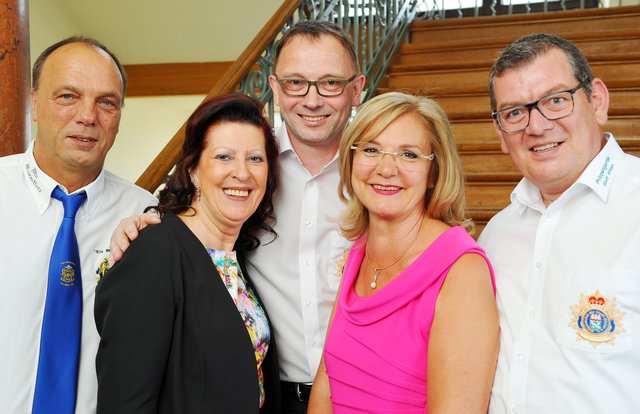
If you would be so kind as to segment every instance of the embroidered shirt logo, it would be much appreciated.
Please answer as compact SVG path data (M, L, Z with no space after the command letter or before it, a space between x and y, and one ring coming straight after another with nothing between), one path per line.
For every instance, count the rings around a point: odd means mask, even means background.
M616 335L625 331L622 321L624 314L618 307L616 298L605 298L597 289L594 294L590 295L581 294L579 303L570 307L573 317L569 325L576 330L577 336L576 341L584 340L588 341L594 348L603 343L608 343L614 347Z
M75 264L71 262L63 262L64 266L62 267L60 281L63 286L73 286L75 279L75 270L74 268Z
M100 282L100 281L106 272L109 268L108 262L108 258L105 257L100 263L98 268L96 271L96 282Z

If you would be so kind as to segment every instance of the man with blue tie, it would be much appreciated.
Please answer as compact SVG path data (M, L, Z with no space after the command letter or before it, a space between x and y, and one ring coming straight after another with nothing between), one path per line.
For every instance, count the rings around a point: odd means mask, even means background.
M122 218L139 212L157 202L152 195L103 169L104 161L118 131L126 84L126 75L118 59L102 44L90 38L72 37L52 45L40 55L33 66L32 116L37 125L36 139L23 154L0 158L0 280L0 411L10 413L47 413L66 414L95 412L97 382L94 361L99 339L93 317L94 291L108 253L111 231Z

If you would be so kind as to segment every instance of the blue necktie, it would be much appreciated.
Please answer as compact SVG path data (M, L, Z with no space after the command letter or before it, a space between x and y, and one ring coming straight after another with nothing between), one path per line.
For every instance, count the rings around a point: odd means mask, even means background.
M43 321L37 376L33 406L33 414L73 414L75 410L79 357L82 316L82 288L79 251L74 229L76 213L86 198L86 193L67 195L57 186L52 193L52 197L61 201L64 207L64 216L55 240L50 261L46 299Z

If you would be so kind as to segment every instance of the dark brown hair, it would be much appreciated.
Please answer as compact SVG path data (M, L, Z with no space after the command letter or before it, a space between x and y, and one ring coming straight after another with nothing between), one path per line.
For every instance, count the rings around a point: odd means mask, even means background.
M176 214L183 213L190 209L196 190L190 178L190 171L198 165L201 155L207 144L205 138L209 129L215 125L228 122L253 125L263 130L268 166L268 174L265 194L256 211L242 226L235 248L238 252L256 249L260 245L259 234L266 231L276 237L272 226L275 221L273 205L273 195L279 185L277 161L279 151L277 142L269 124L263 115L262 104L257 99L238 93L218 96L205 101L195 110L188 120L181 156L176 164L174 173L170 177L164 189L159 194L159 204L155 209L161 214L168 212Z
M593 73L585 56L574 44L563 38L554 35L542 33L535 33L520 37L515 41L508 45L500 55L491 68L489 76L489 86L491 110L496 112L497 106L494 87L494 80L502 75L509 70L516 69L531 63L538 57L554 48L562 51L565 55L575 78L584 89L588 99L591 99Z
M342 45L349 56L355 70L359 73L359 64L353 42L349 35L339 26L334 23L326 21L309 20L299 22L290 28L277 43L274 64L274 70L278 59L284 47L294 39L298 37L306 37L317 40L322 36L329 36L334 38Z

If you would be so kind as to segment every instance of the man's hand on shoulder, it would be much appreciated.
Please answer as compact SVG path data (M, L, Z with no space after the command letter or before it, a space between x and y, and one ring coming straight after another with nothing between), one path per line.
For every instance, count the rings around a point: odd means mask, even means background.
M124 253L129 246L131 241L135 240L141 230L149 225L157 224L161 221L157 212L153 211L150 211L141 215L129 217L121 220L119 224L113 233L110 242L110 252L108 258L109 267L121 259Z

